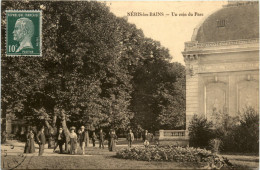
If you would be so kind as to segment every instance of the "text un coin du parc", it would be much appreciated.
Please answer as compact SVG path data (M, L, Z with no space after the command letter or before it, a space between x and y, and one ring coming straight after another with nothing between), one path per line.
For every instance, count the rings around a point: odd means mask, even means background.
M175 17L180 16L184 17L185 16L203 16L203 13L195 12L167 12L169 13L161 12L140 12L130 11L132 12L127 12L127 16L173 16Z

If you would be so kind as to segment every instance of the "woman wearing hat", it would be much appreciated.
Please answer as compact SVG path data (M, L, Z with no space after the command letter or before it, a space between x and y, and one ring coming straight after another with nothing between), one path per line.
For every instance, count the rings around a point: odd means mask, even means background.
M77 144L77 134L75 132L75 127L74 126L70 128L71 133L70 134L70 154L76 154Z
M26 143L24 153L34 153L35 151L34 138L34 134L32 129L30 129L28 133L26 135L26 140L27 138Z
M109 151L114 151L115 149L116 142L117 138L117 134L116 136L114 129L113 131L112 129L109 135Z

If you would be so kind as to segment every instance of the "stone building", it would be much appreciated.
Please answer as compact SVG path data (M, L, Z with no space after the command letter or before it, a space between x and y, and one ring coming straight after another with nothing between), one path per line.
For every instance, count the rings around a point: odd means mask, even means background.
M214 110L220 112L225 112L233 116L237 115L241 111L248 106L250 106L258 110L259 106L259 9L258 2L254 1L248 2L237 2L233 1L208 17L197 27L195 28L190 42L185 42L185 48L183 52L183 56L186 64L186 123L187 127L190 120L194 114L201 114L212 120Z

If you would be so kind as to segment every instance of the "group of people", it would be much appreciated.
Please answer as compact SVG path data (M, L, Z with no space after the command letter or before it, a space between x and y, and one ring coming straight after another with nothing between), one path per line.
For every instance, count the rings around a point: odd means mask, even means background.
M73 125L68 132L66 132L61 128L60 127L55 137L55 144L53 152L59 147L59 153L64 153L63 147L64 143L67 148L68 144L70 146L68 150L70 154L85 154L85 148L86 144L89 139L88 136L88 132L86 131L84 126L81 126L77 133L76 134L76 129ZM46 142L46 140L44 130L44 126L38 133L35 137L35 134L34 134L32 129L30 129L26 135L26 142L25 146L24 153L34 153L35 151L35 143L34 145L35 139L39 146L39 156L43 155L44 150L44 146ZM115 130L111 129L108 134L107 137L108 143L108 147L109 151L114 151L118 139ZM99 149L103 148L104 150L104 146L105 134L101 128L97 136L94 131L92 134L92 138L91 139L93 143L93 147L95 147L96 140L98 139L99 141ZM128 145L131 149L134 138L135 140L132 130L129 130L129 132L127 135ZM149 146L149 134L147 130L146 130L143 137L144 142L144 146L147 147ZM67 138L65 134L65 133L67 133Z
M35 138L35 134L34 134L32 129L30 129L26 135L26 141L25 146L24 153L34 153L35 151L35 139L39 146L39 156L40 156L43 154L44 150L44 146L46 142L46 140L44 132L44 128L41 128L41 129L37 135L36 136Z
M26 135L26 142L25 146L24 153L34 153L35 151L35 136L32 129L30 129ZM44 132L44 128L42 128L36 136L36 141L39 145L39 156L41 156L43 154L44 150L44 146L46 141Z
M144 146L147 148L149 145L149 141L151 140L151 136L149 132L148 134L148 130L145 130L145 133L143 135ZM134 135L132 131L133 130L129 130L129 133L127 135L128 145L130 149L132 146L132 144L134 140Z

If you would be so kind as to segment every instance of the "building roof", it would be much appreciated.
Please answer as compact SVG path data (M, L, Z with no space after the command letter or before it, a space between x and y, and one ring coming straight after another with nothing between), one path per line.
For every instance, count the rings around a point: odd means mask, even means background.
M198 41L199 43L210 42L223 41L243 39L251 39L259 37L259 8L258 3L249 3L247 4L230 4L224 7L211 15L207 18L206 18L204 22L195 29L192 37L192 41Z

